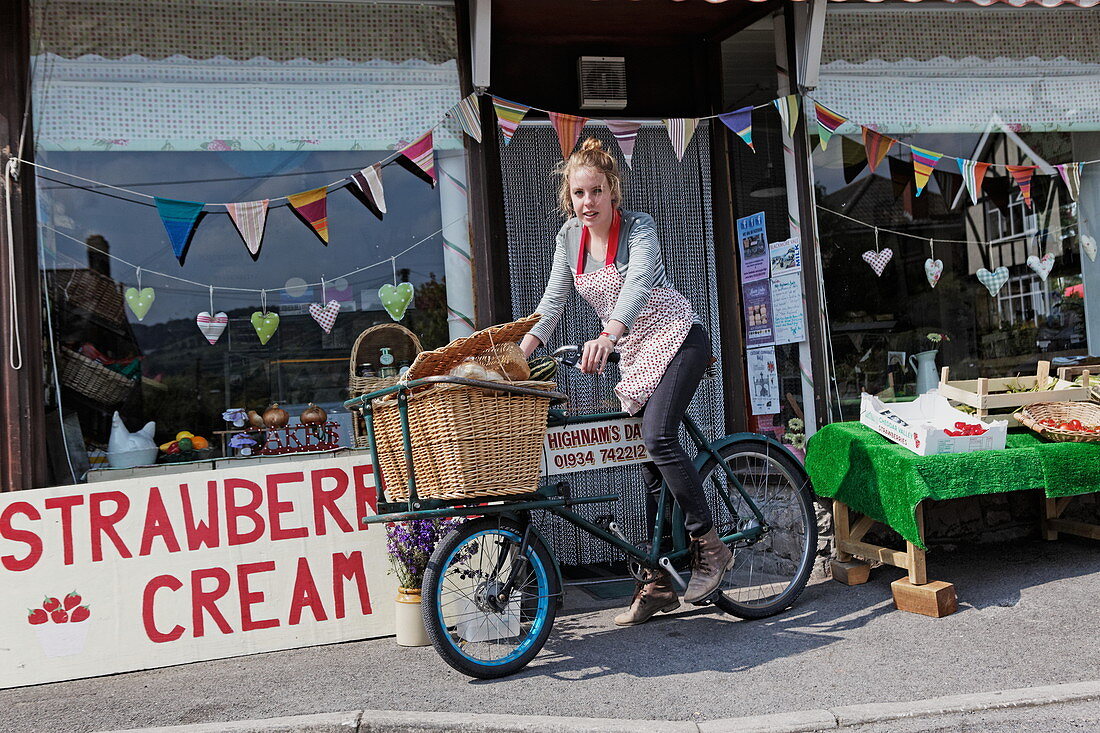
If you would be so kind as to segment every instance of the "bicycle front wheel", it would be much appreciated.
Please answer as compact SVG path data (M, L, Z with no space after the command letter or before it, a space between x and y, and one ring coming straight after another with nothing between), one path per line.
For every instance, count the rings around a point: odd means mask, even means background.
M800 465L785 451L768 443L745 440L721 448L719 454L732 470L734 482L719 463L712 458L705 463L701 471L706 495L719 536L727 536L751 527L760 520L744 496L749 497L762 516L763 533L754 541L733 544L730 548L735 557L734 565L726 574L714 603L723 611L742 618L762 618L774 615L791 606L804 589L812 570L817 544L817 524L809 479Z
M455 669L470 676L485 679L507 676L523 668L539 653L550 632L555 618L560 587L550 552L533 531L525 552L520 556L523 529L514 521L498 517L486 517L465 523L447 535L437 547L427 565L423 583L423 613L427 633L439 655Z

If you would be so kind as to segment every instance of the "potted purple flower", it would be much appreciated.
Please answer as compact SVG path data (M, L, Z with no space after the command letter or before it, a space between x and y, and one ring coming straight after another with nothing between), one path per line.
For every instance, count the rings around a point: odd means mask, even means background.
M396 602L395 616L397 643L402 646L426 646L431 644L424 627L421 606L421 588L427 563L439 541L462 522L456 519L420 519L404 522L386 524L387 545L392 571L397 577L399 587Z

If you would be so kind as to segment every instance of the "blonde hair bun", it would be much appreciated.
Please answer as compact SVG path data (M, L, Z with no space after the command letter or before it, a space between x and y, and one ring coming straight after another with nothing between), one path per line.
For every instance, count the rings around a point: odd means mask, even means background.
M582 142L580 150L584 152L596 150L603 150L601 141L594 137L590 137Z
M591 168L605 175L613 204L619 207L622 197L622 176L615 158L603 148L602 142L594 137L588 137L583 141L578 149L572 153L555 168L554 174L559 177L558 203L560 212L567 218L574 215L569 188L569 176L575 170L582 167Z

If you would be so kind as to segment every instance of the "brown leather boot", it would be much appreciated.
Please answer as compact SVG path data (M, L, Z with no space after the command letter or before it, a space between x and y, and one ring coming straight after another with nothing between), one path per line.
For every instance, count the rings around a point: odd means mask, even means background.
M680 604L670 578L667 573L661 572L655 581L647 583L638 583L630 607L625 611L614 618L614 623L619 626L632 626L644 623L658 612L670 612L679 608Z
M684 596L684 601L688 603L696 603L707 598L721 585L725 572L734 565L734 557L730 550L720 540L715 529L713 528L702 537L691 539L693 556L692 576Z

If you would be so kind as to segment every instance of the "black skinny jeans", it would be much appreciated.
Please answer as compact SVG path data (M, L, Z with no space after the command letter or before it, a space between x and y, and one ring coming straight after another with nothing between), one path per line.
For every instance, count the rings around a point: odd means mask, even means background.
M701 477L679 441L679 426L710 362L712 354L709 337L701 325L695 324L691 328L684 342L669 364L665 373L641 412L643 441L652 460L642 465L643 476L646 486L647 531L652 528L657 512L657 500L662 479L668 484L671 493L683 512L685 526L691 536L700 538L714 526L706 500Z

